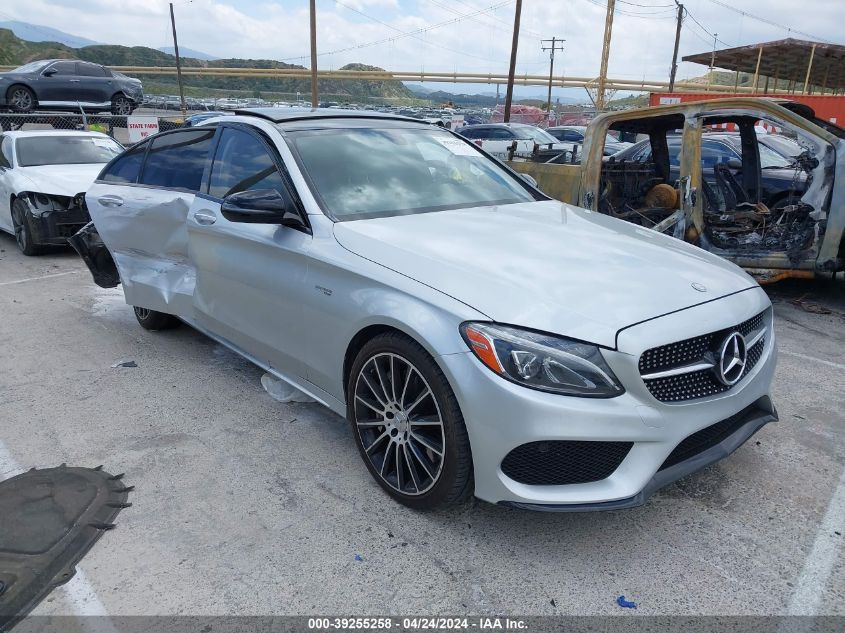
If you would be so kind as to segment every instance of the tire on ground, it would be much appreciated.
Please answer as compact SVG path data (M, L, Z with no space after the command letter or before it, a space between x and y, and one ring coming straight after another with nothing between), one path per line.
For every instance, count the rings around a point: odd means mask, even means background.
M171 329L179 326L181 322L178 318L170 314L160 312L146 308L135 306L133 308L137 320L140 325L147 330L156 331Z
M427 510L460 503L470 497L474 489L471 449L461 410L449 382L437 364L422 346L412 339L399 332L388 332L379 335L367 342L358 353L351 367L347 387L347 418L352 426L353 436L363 460L372 476L387 493L402 504L418 510ZM356 421L356 385L359 375L372 357L385 353L395 354L413 365L431 389L442 419L445 442L442 468L435 484L427 491L418 495L405 494L395 489L383 479L367 454Z

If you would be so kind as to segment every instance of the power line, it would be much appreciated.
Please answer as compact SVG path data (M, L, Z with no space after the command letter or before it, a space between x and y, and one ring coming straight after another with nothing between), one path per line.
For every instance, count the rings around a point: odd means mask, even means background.
M512 23L508 22L486 12L484 16L507 27L507 32L512 32ZM462 0L451 0L451 1L476 11L480 8ZM541 33L525 28L520 27L520 34L524 33L536 37L541 37Z
M706 28L685 8L685 15L691 18L695 24L699 26L710 38L715 38L717 42L729 47L733 46L717 38L716 33L712 33Z
M674 19L674 10L664 9L651 13L639 13L624 11L620 9L614 9L614 15L623 15L629 17L648 19ZM599 0L586 0L590 3L603 9L606 9L606 4L598 1Z
M475 58L494 63L501 63L497 60L492 60L430 42L416 36L444 26L454 24L476 15L510 4L514 0L505 0L495 5L477 11L473 14L467 14L466 18L458 17L411 31L406 32L381 21L337 0L335 2L367 18L380 23L398 32L398 35L329 51L321 52L317 56L326 56L369 47L391 42L408 37L419 40L425 44L438 47L463 56ZM308 54L284 58L278 61L288 61L306 58Z
M720 0L707 0L710 2L724 8L739 14L743 16L748 17L769 25L786 30L787 32L805 36L815 40L829 43L829 40L784 25L767 18L753 14L735 7L727 3Z
M675 6L674 4L661 4L657 5L649 4L640 4L632 2L625 0L617 0L618 2L632 6L641 7L651 8L668 7L674 10Z

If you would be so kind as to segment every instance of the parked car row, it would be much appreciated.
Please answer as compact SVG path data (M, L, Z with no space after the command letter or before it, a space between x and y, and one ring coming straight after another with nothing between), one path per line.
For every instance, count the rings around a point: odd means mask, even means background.
M415 508L434 508L475 496L488 501L524 508L559 511L617 509L641 505L656 489L728 455L776 415L769 392L775 361L771 305L762 289L739 268L712 254L659 233L555 201L463 136L407 116L331 109L308 111L287 108L257 110L202 120L199 125L158 133L123 151L110 138L88 133L6 133L2 140L13 201L12 228L81 208L93 219L70 238L100 286L121 288L141 327L154 331L187 323L349 419L355 445L372 477L396 501ZM60 192L31 186L60 154L65 162L48 179L70 181Z

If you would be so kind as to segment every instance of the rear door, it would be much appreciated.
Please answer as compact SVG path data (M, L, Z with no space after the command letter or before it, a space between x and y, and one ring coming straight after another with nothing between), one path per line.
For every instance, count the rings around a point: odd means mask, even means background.
M95 104L104 104L110 101L113 92L111 84L113 79L101 65L84 62L77 62L77 71L79 82L77 83L81 101L84 96L84 101Z
M188 240L186 230L188 212L201 185L215 132L214 128L193 128L160 134L131 148L110 164L86 194L88 209L100 236L113 257L122 282L127 303L191 319L193 315L193 296L196 274L188 255Z
M188 215L187 226L190 259L196 265L196 287L193 298L195 318L198 325L230 342L260 362L286 375L308 378L305 370L306 340L302 306L307 299L304 289L307 268L307 256L312 240L310 233L276 224L255 224L230 222L221 214L221 204L226 196L245 190L275 189L295 204L299 204L281 158L262 133L250 126L226 123L221 129L208 180L208 191L197 196Z

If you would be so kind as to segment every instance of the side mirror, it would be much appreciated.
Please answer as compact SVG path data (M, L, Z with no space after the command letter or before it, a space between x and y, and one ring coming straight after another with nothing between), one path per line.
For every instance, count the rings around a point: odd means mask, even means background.
M729 169L733 170L737 170L742 169L742 161L736 158L730 158L726 163Z
M275 189L259 189L239 192L227 196L223 201L221 207L221 212L224 217L231 222L268 224L277 224L299 228L305 227L298 210Z
M50 68L44 71L43 71L42 75L46 77L51 77L56 74L57 70L54 68Z

